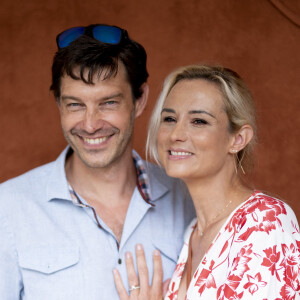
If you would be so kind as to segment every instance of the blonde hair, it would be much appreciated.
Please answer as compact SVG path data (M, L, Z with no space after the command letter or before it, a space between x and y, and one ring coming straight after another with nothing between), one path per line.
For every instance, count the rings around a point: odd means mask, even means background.
M253 130L253 137L246 147L237 153L237 163L242 164L249 169L253 164L252 152L256 139L256 116L254 103L250 91L244 82L238 74L230 69L219 66L197 65L191 65L182 67L172 72L166 79L161 93L154 109L150 120L146 146L146 156L160 164L160 162L157 147L157 137L159 128L161 121L161 114L166 98L172 89L179 81L184 80L202 79L213 83L218 86L223 95L224 101L224 107L229 121L228 128L229 132L233 133L238 132L241 127L246 124L250 125Z

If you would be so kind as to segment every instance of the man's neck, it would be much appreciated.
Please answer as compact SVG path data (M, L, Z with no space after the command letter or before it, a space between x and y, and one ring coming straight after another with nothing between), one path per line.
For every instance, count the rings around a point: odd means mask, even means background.
M92 200L92 202L98 202L107 205L117 205L125 201L129 203L134 189L136 185L136 172L132 156L131 151L127 151L118 161L105 168L92 168L85 165L74 153L67 159L65 168L68 181L74 190L87 201Z

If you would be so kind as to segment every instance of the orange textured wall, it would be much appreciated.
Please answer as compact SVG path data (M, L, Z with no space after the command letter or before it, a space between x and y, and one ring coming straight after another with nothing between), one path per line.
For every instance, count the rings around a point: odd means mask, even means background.
M148 54L149 83L151 88L150 100L145 113L137 122L135 137L135 148L143 154L148 119L164 78L174 68L183 65L203 62L221 64L232 68L241 74L253 92L257 108L259 132L259 143L257 149L256 169L252 177L257 188L273 192L287 201L294 209L299 219L300 214L299 191L299 112L300 36L300 28L296 18L300 15L300 5L298 0L254 0L248 1L222 0L165 0L161 1L143 0L54 0L48 1L34 0L20 1L2 0L0 11L0 62L0 88L1 92L0 109L1 146L0 159L0 182L54 159L66 144L61 133L58 113L54 99L49 91L50 79L50 69L53 55L56 50L55 38L57 33L69 27L94 23L106 23L118 25L127 29L132 37L144 45ZM276 2L284 5L294 18L292 22L275 7Z

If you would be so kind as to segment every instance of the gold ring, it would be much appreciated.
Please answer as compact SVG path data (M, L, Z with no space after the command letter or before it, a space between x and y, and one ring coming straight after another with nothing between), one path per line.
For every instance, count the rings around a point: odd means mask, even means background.
M129 292L134 291L132 290L140 289L140 286L138 285L133 285L129 288Z

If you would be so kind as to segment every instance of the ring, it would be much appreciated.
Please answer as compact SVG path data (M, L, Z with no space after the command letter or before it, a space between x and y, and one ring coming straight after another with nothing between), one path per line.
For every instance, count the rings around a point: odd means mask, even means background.
M140 286L138 285L133 285L129 288L129 292L134 291L132 290L140 289Z

